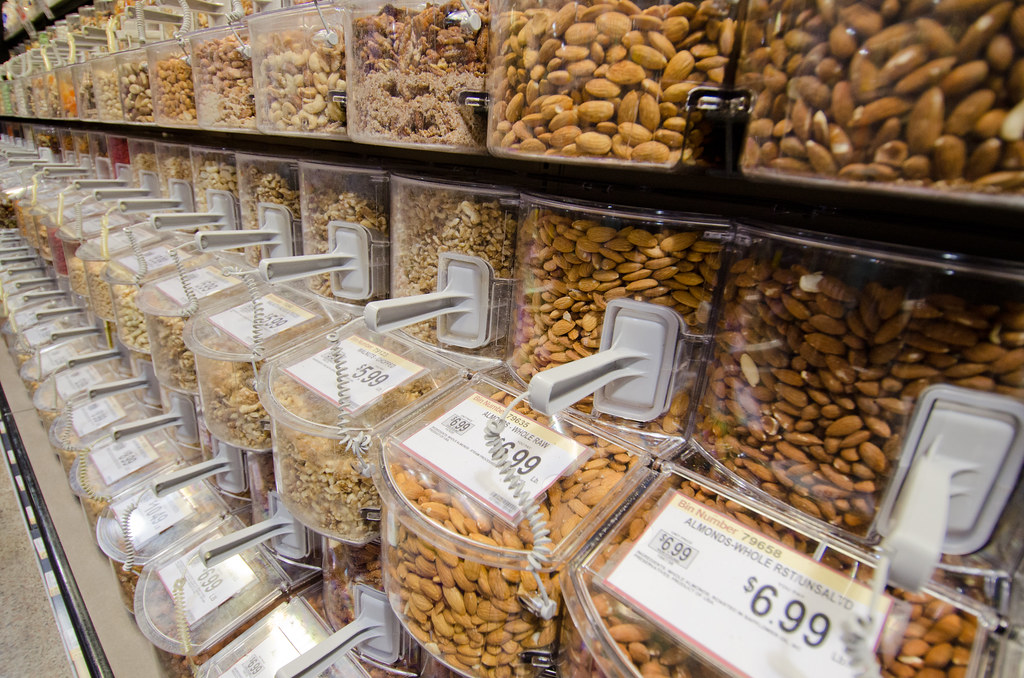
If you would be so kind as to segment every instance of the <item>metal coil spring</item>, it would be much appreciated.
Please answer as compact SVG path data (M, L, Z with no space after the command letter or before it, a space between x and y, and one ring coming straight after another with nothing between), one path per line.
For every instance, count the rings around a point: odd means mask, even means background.
M174 264L179 280L187 299L187 304L182 311L182 316L187 318L195 314L198 309L198 300L191 282L187 277L185 270L178 253L178 248L173 248L168 252Z
M82 489L88 498L95 502L102 503L109 502L110 497L98 494L88 478L87 460L90 453L99 441L97 442L90 446L77 452L78 463L77 474L77 478ZM105 436L102 440L109 438L109 436Z
M532 574L536 582L539 600L535 600L538 615L545 619L552 619L557 612L557 603L551 599L538 573L545 563L550 561L552 542L546 522L538 504L532 501L524 481L510 461L501 435L507 425L507 418L516 405L525 400L527 393L523 393L509 404L499 419L489 421L484 431L484 439L489 446L489 454L499 473L520 509L533 537L533 544L531 550L527 555L527 568Z
M174 610L175 623L183 651L193 675L197 675L198 669L192 656L193 648L191 630L186 616L185 593L184 588L186 584L185 576L176 579L172 587L172 598Z
M58 436L60 442L63 448L70 452L80 452L83 448L75 446L72 440L73 432L73 415L74 409L71 402L66 402L63 409L64 421Z
M138 285L148 272L148 264L145 259L140 245L134 233L133 227L128 226L123 229L125 235L128 240L130 247L138 262L139 270L135 273L134 280L134 284Z
M145 5L137 0L135 4L135 20L137 36L140 44L146 43L146 35L144 15L143 14Z
M83 217L82 203L80 202L75 204L75 216L77 233L80 237L82 235L83 223L84 215Z
M365 431L354 431L346 410L350 401L349 394L347 361L344 350L341 345L342 341L340 334L332 331L327 337L331 344L330 354L335 368L336 385L338 402L338 413L336 423L340 437L340 442L344 450L350 451L358 457L359 464L358 471L365 477L371 477L373 468L367 459L371 443L371 436Z
M119 522L120 529L125 543L125 559L122 565L123 572L131 572L134 568L137 553L133 541L133 535L130 524L131 515L138 509L138 500L133 500L124 510L121 518Z

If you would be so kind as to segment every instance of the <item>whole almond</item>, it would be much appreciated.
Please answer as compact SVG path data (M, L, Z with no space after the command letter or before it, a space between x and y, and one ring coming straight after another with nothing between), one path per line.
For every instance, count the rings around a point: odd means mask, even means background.
M657 129L661 120L659 105L654 96L645 93L640 97L638 115L638 119L640 123L649 130L653 132Z
M973 133L981 138L998 137L1003 123L1007 114L1006 109L995 109L987 112L980 117L976 122L973 129Z
M576 126L567 126L559 129L553 133L549 140L550 145L556 148L561 148L570 144L581 134L580 128Z
M617 122L621 123L628 122L635 122L639 116L640 94L635 90L627 93L622 99L618 107L617 118Z
M658 164L663 164L669 161L671 154L670 149L664 144L658 141L647 141L636 146L633 150L632 155L632 159L637 162L642 162Z
M619 85L626 86L639 84L646 76L646 72L642 66L630 60L623 60L612 65L608 70L605 77L612 82Z
M647 128L642 125L631 122L624 122L618 125L618 132L628 144L635 146L651 140L652 134Z
M911 111L907 123L907 140L910 153L928 153L942 132L945 115L944 95L941 89L937 87L933 87L921 95Z
M690 51L679 51L672 59L670 59L665 67L660 80L663 87L667 87L683 81L690 75L694 68L696 61Z
M983 89L973 92L962 100L952 111L946 121L944 132L953 135L966 135L974 126L980 117L990 109L996 100L996 95L992 90Z
M898 95L910 94L932 86L941 81L953 68L956 64L956 57L943 57L929 62L907 75L896 84L893 89L894 93Z
M654 48L647 45L633 45L629 50L629 58L646 69L654 71L662 70L667 65L668 61L663 53Z
M841 60L847 59L856 52L858 45L856 38L850 32L849 28L844 24L840 23L835 25L829 33L829 43L830 52L837 58Z
M672 42L660 32L652 31L647 34L647 39L650 45L664 55L666 59L670 59L676 55L677 51Z
M576 137L575 144L577 148L581 152L588 155L606 155L611 149L612 143L611 138L598 132L585 132Z
M587 22L582 22L571 25L565 32L564 39L567 44L579 46L589 45L597 38L598 30L595 24Z
M579 5L573 2L569 2L561 7L554 17L554 36L562 36L568 28L575 22L576 15Z
M937 178L949 181L954 180L962 176L966 162L966 144L959 136L945 135L937 139L934 145L934 154L935 170Z
M929 55L927 47L922 44L914 44L897 51L883 66L879 72L879 81L886 84L895 82L912 72L926 63Z
M836 174L838 168L835 160L830 152L824 146L810 140L806 142L806 153L808 160L817 173L825 175L832 175Z
M683 16L673 16L666 19L662 24L660 32L670 41L674 44L679 44L686 38L690 28L689 20Z
M945 94L951 97L963 95L974 90L988 77L989 69L987 62L983 60L976 60L962 65L954 69L940 81L940 86Z
M864 105L855 110L851 119L850 124L854 126L862 126L871 125L895 116L901 115L911 109L912 104L904 99L897 97L884 97Z
M611 101L597 100L592 100L581 104L577 109L580 121L587 123L595 123L611 119L615 113L615 106Z
M848 125L853 115L855 108L855 104L851 86L849 82L844 81L837 84L833 89L831 104L831 109L832 119L842 126Z
M612 99L619 96L621 92L621 87L606 79L602 78L595 78L588 81L584 87L585 91L592 96L599 99Z
M965 31L958 44L956 55L960 61L966 62L976 58L992 39L1003 27L1010 17L1014 6L1014 2L1006 1L997 5L980 17Z
M859 430L863 427L863 421L858 415L847 415L835 421L826 428L825 432L827 436L832 437L841 438L849 435Z
M632 26L631 22L628 16L616 11L610 11L600 15L595 21L596 26L599 32L606 35L614 41L618 41L631 30Z

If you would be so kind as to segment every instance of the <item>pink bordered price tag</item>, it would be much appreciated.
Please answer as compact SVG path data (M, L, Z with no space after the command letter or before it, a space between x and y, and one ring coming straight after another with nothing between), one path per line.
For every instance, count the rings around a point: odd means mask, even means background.
M425 373L424 367L408 360L361 337L352 336L340 342L345 358L349 401L345 411L356 413L371 404L390 391ZM332 350L328 348L286 369L285 372L335 405L339 404L337 392L336 367L331 354Z
M89 456L107 487L153 462L158 456L156 449L147 441L141 438L115 442L93 450Z
M316 317L313 313L307 311L277 295L270 294L260 298L263 314L263 339L300 325ZM253 329L254 307L253 301L210 316L210 322L250 349L253 345Z
M501 417L506 406L475 392L438 418L402 441L400 445L408 453L480 501L497 515L512 523L517 522L522 510L491 458L484 431L488 423ZM525 416L512 412L502 435L509 458L514 464L518 475L525 483L526 491L532 503L557 480L586 459L588 448Z
M648 615L655 622L733 675L760 678L855 678L860 673L852 668L842 636L846 627L867 616L872 597L870 588L748 527L725 514L674 491L663 498L645 532L620 560L611 564L600 584ZM885 595L878 600L869 642L876 646L892 601Z
M242 280L223 275L216 267L205 267L188 272L184 276L186 282L191 288L197 299L201 299L221 291L229 289L241 284ZM157 289L163 294L174 302L182 305L187 304L189 300L181 281L178 277L173 277L156 284Z
M205 566L199 555L200 545L181 558L159 569L157 574L169 595L173 596L173 586L178 579L185 577L184 602L186 620L191 626L202 619L256 580L256 575L240 555L236 555L217 565L210 567Z

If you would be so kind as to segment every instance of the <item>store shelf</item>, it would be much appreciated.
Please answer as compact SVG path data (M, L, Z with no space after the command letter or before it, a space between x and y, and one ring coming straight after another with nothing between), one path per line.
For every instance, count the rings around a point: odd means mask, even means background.
M76 499L70 491L60 462L54 455L9 354L4 350L0 355L0 415L2 419L0 438L20 492L37 552L45 557L44 578L54 597L56 619L77 675L94 677L159 676L159 667L153 647L142 635L121 604L109 560L96 546L95 539Z
M59 120L41 121L6 119L208 146L223 146L237 150L338 163L385 164L389 170L512 185L523 190L629 206L698 212L766 222L824 233L863 238L891 244L1024 262L1024 238L1020 238L1024 216L1024 196L987 196L931 190L907 191L884 187L843 186L811 182L801 184L754 180L733 172L703 171L667 173L615 168L600 168L478 155L445 154L434 151L370 145L308 137L293 137Z

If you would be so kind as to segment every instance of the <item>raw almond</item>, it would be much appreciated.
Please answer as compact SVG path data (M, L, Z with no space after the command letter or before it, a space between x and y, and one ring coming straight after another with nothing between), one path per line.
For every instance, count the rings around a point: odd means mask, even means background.
M910 103L900 97L884 97L864 105L855 110L851 119L850 124L854 126L863 126L870 125L907 112L911 107Z
M651 140L652 134L647 128L642 125L631 122L624 122L619 124L618 131L626 142L631 145L635 146Z
M923 93L910 113L907 124L907 140L910 153L929 153L942 131L945 112L943 91L936 86Z
M936 174L939 179L951 181L963 176L964 169L966 162L966 144L959 136L945 135L937 139L934 145L934 158Z
M658 127L661 117L658 103L654 96L646 93L640 97L638 115L639 122L650 131L654 132Z
M634 161L647 163L662 164L668 162L671 156L670 149L664 144L658 141L648 141L638 145L634 148L631 156Z
M953 135L966 135L974 126L980 117L990 109L995 102L997 96L992 90L983 89L973 92L962 100L953 110L946 121L944 132Z
M654 71L662 70L667 65L668 61L663 53L654 48L647 45L633 45L629 50L629 58L646 69Z
M610 11L602 14L596 18L595 23L599 32L606 35L614 41L618 41L631 30L632 26L631 22L628 16L616 11Z
M603 100L593 100L581 104L577 109L580 121L587 123L595 123L608 120L615 114L615 106L612 102Z
M552 147L561 148L570 144L581 134L581 129L576 126L565 126L552 133L549 142Z
M612 82L616 84L625 86L638 84L646 77L646 73L641 65L629 60L622 60L610 66L605 77Z
M575 144L578 150L583 153L589 155L606 155L611 149L612 143L609 137L598 132L585 132L576 137Z
M664 68L660 81L663 87L667 87L685 80L692 72L696 64L696 60L690 52L685 50L679 52L668 61Z
M929 62L907 75L897 83L893 89L894 93L898 95L911 94L936 84L949 74L956 64L956 57L943 57Z
M637 120L639 113L640 94L636 91L629 91L622 99L618 107L617 122L621 123L628 122L634 122Z
M983 60L978 60L961 65L953 70L941 80L940 86L945 94L950 97L963 95L974 90L988 77L989 69L987 62Z
M621 90L620 86L604 78L595 78L588 81L584 88L587 93L596 98L601 99L612 99L620 95Z
M574 24L567 29L564 35L565 42L570 45L587 46L597 38L598 30L595 23L583 22Z

